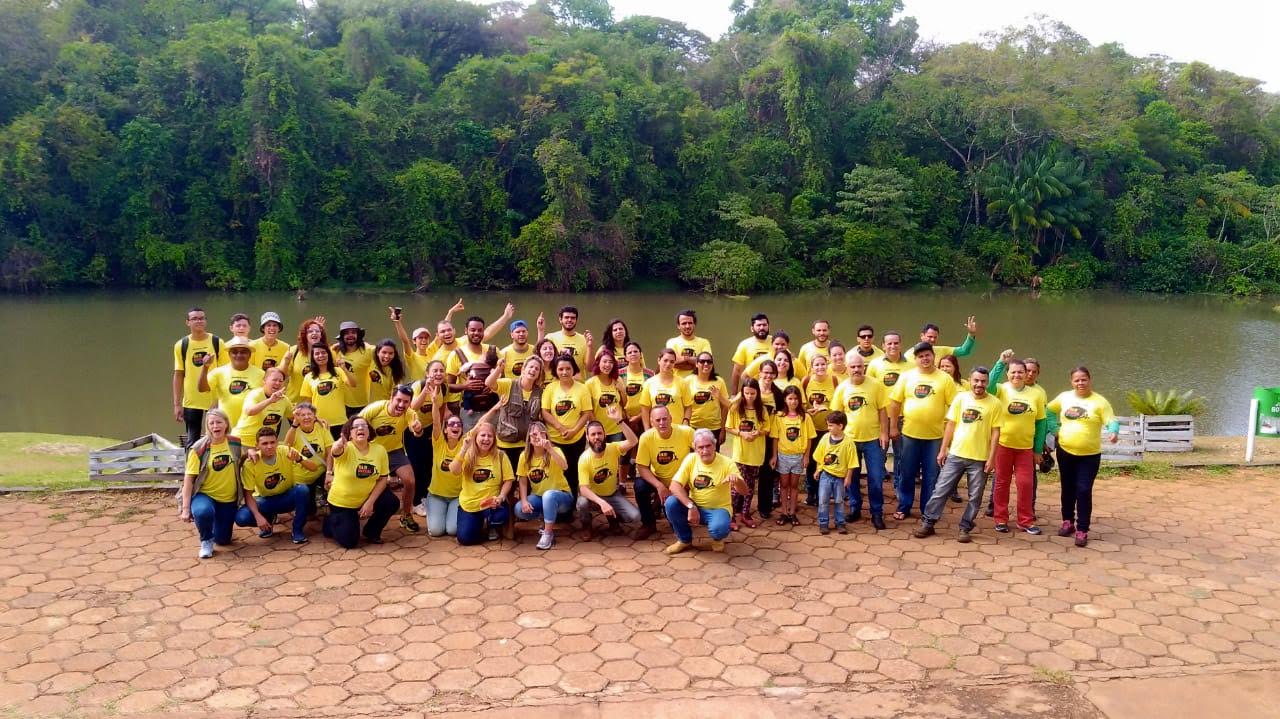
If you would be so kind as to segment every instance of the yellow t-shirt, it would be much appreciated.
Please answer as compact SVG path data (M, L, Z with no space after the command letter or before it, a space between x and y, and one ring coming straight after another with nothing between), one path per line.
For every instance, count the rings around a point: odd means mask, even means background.
M730 408L726 422L727 427L735 429L739 432L756 431L761 432L753 439L747 442L740 436L734 436L733 447L733 461L744 465L758 467L764 464L768 438L771 428L769 416L759 417L753 409L746 409L740 413L735 405Z
M369 370L375 362L374 357L375 346L365 342L363 347L350 352L334 352L335 363L344 367L356 380L356 387L351 387L343 383L344 403L346 407L364 407L368 402L370 391L370 377Z
M324 454L334 442L328 429L322 426L317 422L309 433L300 427L295 429L292 447L296 449L305 458L316 462L319 466L315 471L309 471L299 464L296 468L295 479L297 483L310 485L320 478L324 476L325 468Z
M1102 453L1101 434L1105 426L1117 419L1108 400L1096 392L1092 392L1089 397L1082 398L1077 396L1073 389L1060 394L1049 403L1047 409L1058 414L1061 421L1061 426L1058 432L1058 445L1073 455L1085 456Z
M819 346L815 340L804 343L795 355L798 362L808 368L812 363L812 359L817 355L821 355L830 358L829 341L827 346Z
M758 379L761 368L764 362L773 360L775 355L771 354L758 356L749 363L744 370L743 375ZM799 359L793 356L793 379L797 384L806 377L807 368Z
M566 335L564 330L548 333L545 338L551 341L560 353L568 352L577 362L580 368L584 373L589 371L589 367L583 366L590 360L587 356L587 344L585 336L576 330L573 336Z
M495 447L487 457L476 457L474 465L462 479L462 485L459 500L461 509L468 512L479 512L483 510L481 504L484 499L498 496L504 482L514 480L514 473L507 455Z
M566 390L558 380L543 388L541 399L542 410L551 412L561 424L568 428L572 428L586 411L592 411L593 403L591 393L583 383L575 381ZM564 436L558 429L548 426L548 433L552 441L561 444L571 444L581 438L585 433L585 424L570 436Z
M989 394L980 399L976 398L971 392L959 392L948 409L947 420L955 423L949 453L961 458L978 461L989 460L990 439L991 431L1002 426L1003 418L1003 406L1001 401Z
M253 416L243 412L231 435L239 439L243 447L255 448L258 431L263 427L269 427L275 430L278 438L284 434L284 420L292 415L292 404L286 397L270 404L262 411ZM249 392L244 401L246 407L261 403L267 397L265 388L259 387Z
M878 440L881 432L880 413L888 404L888 391L878 382L865 378L861 384L856 385L849 381L840 383L832 400L832 410L845 413L847 420L846 433L856 442L864 442Z
M429 342L423 353L419 353L411 340L407 349L402 355L405 371L407 375L406 381L418 381L424 378L428 364L435 359L440 347L438 339L433 337Z
M182 407L186 408L206 410L210 408L214 399L213 392L199 392L199 378L202 366L208 361L212 363L212 368L227 363L225 344L219 339L219 351L215 357L213 335L208 334L201 340L188 339L188 347L185 359L182 354L182 339L175 343L173 349L174 371L184 371Z
M886 356L884 350L877 346L873 345L869 353L864 354L859 346L856 344L846 350L846 365L848 361L855 353L863 359L865 364L869 366L871 363L880 358Z
M622 432L619 423L609 418L607 414L607 407L619 403L626 389L620 391L615 384L606 385L598 376L593 376L585 383L591 395L595 419L601 422L607 435L617 434Z
M328 502L334 506L350 509L358 509L367 501L379 478L389 475L387 454L385 449L371 441L368 450L362 453L354 443L347 442L342 455L333 459L334 479L328 494Z
M253 493L255 498L269 497L282 494L294 487L298 474L304 471L302 467L281 454L277 454L273 464L269 464L261 457L255 462L245 461L241 470L241 482L245 490Z
M820 427L825 431L826 425L826 419L831 410L836 389L836 381L829 375L821 381L815 376L808 377L802 384L802 393L806 407L812 407L820 403L826 406L827 410L813 414L813 421L815 428Z
M746 367L755 359L761 356L772 357L772 341L768 338L761 340L752 335L739 343L733 355L732 360L734 364Z
M665 384L663 378L659 375L655 375L645 382L640 394L640 405L646 413L655 407L662 406L667 407L670 412L674 423L682 423L686 410L690 405L685 386L680 380L673 377L671 384Z
M422 403L418 412L420 421L424 427L430 428L433 423L432 410L432 404L430 400L426 398ZM414 395L413 400L417 400L425 392L426 378L416 381L413 385ZM445 391L442 385L441 392Z
M461 437L453 447L449 446L446 439L442 436L432 438L434 466L428 490L430 494L447 499L452 499L458 497L461 491L462 479L460 475L452 472L450 468L452 462L462 450L464 444Z
M478 351L472 348L469 342L458 345L466 359L465 363L457 351L450 352L445 360L446 374L451 377L455 377L457 382L461 382L465 379L459 376L463 364L473 362L482 362L491 347L482 343Z
M626 409L628 418L638 417L644 410L640 404L639 398L646 380L654 375L648 370L633 372L623 366L622 375L625 382L625 390L628 399ZM677 423L680 418L676 418Z
M534 345L527 343L523 351L516 348L514 344L509 345L499 350L499 356L505 363L505 370L503 377L509 379L518 379L523 369L524 362L534 354Z
M915 368L915 363L902 358L897 361L890 360L887 355L883 355L867 365L867 377L877 379L887 388L895 387L900 377L905 373Z
M703 381L694 373L684 378L685 394L692 407L690 426L696 429L704 428L719 431L723 425L723 416L721 406L712 391L711 387L718 387L721 397L729 398L729 394L727 386L723 378L719 377L711 381Z
M855 442L848 435L844 435L840 440L833 440L829 434L825 434L819 441L811 457L816 463L816 471L822 471L843 480L849 471L859 467Z
M337 373L325 373L316 378L309 373L304 378L300 398L310 402L315 406L317 417L328 423L331 427L341 425L346 421L345 396L342 388L346 386L345 379L345 371L339 367Z
M711 464L704 464L696 453L691 453L685 457L672 480L686 488L692 502L700 509L722 509L731 512L731 478L737 474L737 467L731 459L721 454L717 453Z
M369 379L369 403L390 400L391 393L397 384L389 368L380 366L375 362L368 371Z
M211 370L207 378L207 382L219 408L228 414L231 425L235 426L240 420L246 398L252 389L262 387L264 375L263 370L252 364L242 371L234 369L232 365L226 364Z
M237 500L236 471L235 461L228 442L224 441L206 446L205 452L210 454L208 461L209 472L200 487L199 492L218 502L232 502ZM185 474L198 475L200 470L200 458L196 452L187 452Z
M1006 382L997 387L997 396L1003 406L1003 417L999 441L1000 446L1017 450L1033 449L1034 443L1036 421L1047 418L1043 390L1038 387L1024 385L1021 390L1016 390L1011 383Z
M553 447L548 452L535 459L526 451L521 453L516 475L527 479L529 483L529 490L532 495L541 496L547 491L558 490L568 493L570 488L562 468L550 460L550 452L558 453L563 459L563 454L560 449Z
M303 353L295 353L287 366L288 377L286 393L291 402L298 403L301 399L301 394L306 382L306 372L309 366L310 357Z
M388 410L388 402L384 400L367 405L358 415L364 418L370 423L373 434L373 442L383 447L389 453L404 449L403 435L407 428L411 414L408 409L398 417L391 416Z
M278 338L274 346L268 346L263 337L251 341L250 345L252 353L250 362L251 366L257 367L264 371L281 365L285 356L292 346Z
M678 358L683 359L695 358L702 353L712 353L710 342L704 338L696 336L686 339L682 334L667 340L665 347L671 349L676 352ZM694 374L694 370L687 370L676 368L674 373L679 377L684 378Z
M803 412L793 417L780 413L774 414L770 436L778 442L777 448L778 454L795 455L802 455L808 451L810 441L817 436L813 421L808 415Z
M610 442L605 445L604 451L598 458L588 446L580 456L578 463L578 476L580 484L588 487L597 495L603 497L610 496L616 493L618 489L620 459L622 455L620 448L623 442Z
M636 466L646 466L658 479L669 482L678 469L683 458L692 451L694 429L686 425L672 424L671 435L666 438L661 437L657 429L652 428L642 433L639 439L636 458Z
M925 374L916 369L908 370L893 387L890 399L902 404L902 433L909 438L929 440L942 438L946 412L957 392L956 385L950 376L935 368L931 373Z

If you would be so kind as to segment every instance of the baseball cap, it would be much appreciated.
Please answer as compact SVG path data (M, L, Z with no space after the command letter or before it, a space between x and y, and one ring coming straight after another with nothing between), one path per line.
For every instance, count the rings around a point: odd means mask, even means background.
M224 343L224 347L229 350L237 348L252 349L250 341L246 338L238 336L234 336Z
M528 327L527 323L523 320L514 320L509 326L509 332L514 332L518 328L523 328L527 329Z
M925 341L921 341L912 348L913 355L924 351L932 352L935 350L931 343Z
M411 339L416 339L420 334L424 334L430 335L430 331L425 327L419 327L414 329L411 335Z
M283 328L283 323L278 313L271 311L262 313L260 320L260 329L265 326L266 323L274 321Z

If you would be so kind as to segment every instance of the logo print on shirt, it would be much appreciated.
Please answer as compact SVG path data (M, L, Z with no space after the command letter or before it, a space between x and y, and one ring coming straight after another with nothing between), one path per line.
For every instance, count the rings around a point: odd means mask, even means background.
M633 397L639 394L643 387L642 383L628 383L626 386L626 393L628 397Z
M391 425L381 425L375 430L375 434L380 437L388 436L394 433L395 427Z
M282 474L278 472L274 472L264 477L264 487L269 490L275 489L283 480Z
M193 352L192 357L192 364L196 367L202 367L209 356L207 352L201 350Z
M810 394L810 404L822 404L826 403L827 399L825 393L819 392L815 392Z
M674 397L670 394L664 392L656 395L655 398L655 406L665 407L665 406L669 405L673 398Z
M800 435L800 427L792 425L794 426L788 426L785 431L785 436L788 441L796 441Z
M711 399L711 394L709 390L700 390L695 393L693 398L695 403L699 405L704 404Z
M828 467L836 465L838 461L838 454L834 452L829 452L824 455L823 462L824 466L828 466Z
M713 478L706 474L698 474L693 478L692 483L693 487L697 489L706 489L711 486L713 482Z
M891 371L885 373L883 376L883 383L886 387L890 387L894 386L900 377L900 373Z
M487 468L476 468L472 473L472 480L477 483L482 483L488 481L492 476L492 471Z
M675 460L675 452L671 450L660 450L656 456L656 461L661 465L665 465L670 463Z
M962 423L966 424L976 422L981 420L982 414L980 410L975 408L968 408L963 410L961 415Z
M598 469L593 475L592 481L597 484L602 484L610 478L611 471L608 467Z
M554 413L558 416L564 416L573 409L574 405L573 401L569 399L565 399L557 402L554 407Z
M1029 406L1027 403L1020 401L1011 401L1007 407L1007 413L1011 415L1019 415L1029 411Z
M598 406L603 407L607 407L616 403L616 398L611 394L602 394L599 399Z
M449 457L444 457L441 462L439 468L443 472L450 472L450 466L453 458Z
M691 347L684 347L681 351L681 357L693 357L695 353L694 349Z
M376 471L376 467L374 464L366 462L359 462L355 470L355 476L359 479L366 479L375 475Z
M231 395L238 395L244 392L248 387L248 381L241 379L235 379L229 385L228 390Z
M382 377L381 373L376 370L371 370L369 375L371 382L375 383L379 383L382 381Z
M753 420L747 419L741 419L738 428L740 432L749 431L753 431L755 428L755 424Z
M214 471L220 471L226 468L230 464L231 456L226 454L219 454L214 457L212 461L212 467Z
M519 376L521 373L524 365L524 361L522 360L514 363L511 368L511 372L512 376Z
M1078 420L1087 418L1089 415L1087 407L1077 406L1071 406L1063 413L1063 417L1070 420Z
M281 415L273 413L265 415L263 422L264 426L271 427L279 425L281 421Z
M928 384L920 384L915 386L913 393L914 397L918 399L924 399L933 394L934 390L932 386Z
M856 411L862 408L866 402L865 397L859 395L859 396L850 397L847 404L850 411Z
M541 468L533 468L528 471L528 479L535 484L539 483L546 477L544 470Z
M317 383L316 390L321 397L326 396L332 392L335 386L334 382L330 380L327 380Z

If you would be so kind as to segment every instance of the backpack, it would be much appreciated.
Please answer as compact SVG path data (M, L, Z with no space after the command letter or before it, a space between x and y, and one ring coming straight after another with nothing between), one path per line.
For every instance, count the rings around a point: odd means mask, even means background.
M182 337L180 351L182 361L185 366L187 360L191 338L188 334L187 336ZM216 361L221 349L221 339L216 335L211 335L212 341L214 359Z
M193 498L200 490L209 473L209 439L207 435L202 437L189 447L189 451L196 453L199 458L199 470L194 480L191 494ZM237 496L235 501L239 505L241 490L241 443L237 440L228 436L228 445L231 452L235 475L235 481ZM181 512L183 491L180 487L175 495L175 499Z
M536 417L535 411L541 407L542 388L536 385L532 390L527 403L521 399L521 391L518 380L513 380L510 386L508 400L498 412L497 421L497 436L500 441L511 443L521 442L526 438L530 421Z
M462 394L462 408L469 411L482 414L496 405L498 401L497 394L487 388L478 391L464 390ZM470 363L473 371L477 368L489 369L489 365L483 361L473 362L467 358L462 348L454 349L460 361L460 366Z

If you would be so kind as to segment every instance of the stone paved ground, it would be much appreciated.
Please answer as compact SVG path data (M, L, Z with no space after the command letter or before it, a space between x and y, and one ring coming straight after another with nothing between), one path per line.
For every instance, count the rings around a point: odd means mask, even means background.
M1155 672L1173 676L1229 667L1278 666L1280 657L1280 471L1184 472L1175 480L1109 479L1099 484L1093 541L1082 550L1055 536L997 535L985 519L973 545L955 543L956 504L930 540L912 540L905 525L877 534L864 522L849 536L819 536L812 522L795 530L767 526L735 534L725 554L697 550L671 559L659 551L671 535L639 543L620 536L585 545L562 537L550 554L535 551L532 538L471 548L388 529L386 545L346 551L319 538L303 548L238 529L235 548L199 562L193 529L176 521L170 497L113 495L0 499L0 716L86 716L148 712L281 716L460 709L672 695L777 696L788 689L858 691L902 681L926 687L1045 679L1046 685ZM1038 511L1053 516L1057 485L1045 484Z

